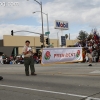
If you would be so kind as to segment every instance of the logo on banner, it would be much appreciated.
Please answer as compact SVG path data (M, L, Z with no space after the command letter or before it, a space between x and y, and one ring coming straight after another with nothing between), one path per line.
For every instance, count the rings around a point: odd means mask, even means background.
M79 57L80 55L80 50L78 50L76 54L76 57Z
M51 55L49 51L47 51L44 56L45 60L49 60Z

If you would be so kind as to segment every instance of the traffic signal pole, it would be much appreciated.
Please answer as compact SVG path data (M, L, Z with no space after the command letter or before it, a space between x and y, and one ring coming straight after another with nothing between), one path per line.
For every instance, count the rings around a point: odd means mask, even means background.
M11 34L13 37L13 30L11 30Z
M40 5L41 5L41 16L42 24L42 28L43 40L43 48L45 46L44 43L44 34L43 23L43 19L42 8L42 1ZM36 1L37 0L35 0L35 1Z

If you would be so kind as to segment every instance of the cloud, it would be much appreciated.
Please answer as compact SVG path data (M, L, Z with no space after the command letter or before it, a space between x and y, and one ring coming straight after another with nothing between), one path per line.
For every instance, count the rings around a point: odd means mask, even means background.
M27 32L15 32L18 31L29 31L38 33L42 33L41 28L41 26L36 26L38 27L35 26L21 25L9 24L11 25L7 24L4 24L0 25L0 38L3 38L3 35L11 35L11 31L13 28L14 34L15 36L19 35L24 36L39 36L41 35ZM60 40L60 36L63 34L64 36L64 33L62 31L58 30L54 30L54 28L52 25L50 28L50 31L51 29L49 37L52 39L57 39L59 37ZM71 34L71 39L76 39L76 35L78 34ZM46 32L47 28L48 27L44 27L44 32ZM58 36L57 38L57 34L58 32Z
M33 16L32 12L37 9L39 8L37 4L36 6L36 4L31 2L30 0L30 2L26 0L27 1L21 0L17 0L17 2L16 1L10 2L13 3L9 5L9 0L3 0L1 1L0 2L0 20L5 19L10 20L14 20L19 18ZM19 3L17 5L13 5L14 3ZM2 4L2 2L4 5L4 3L7 5L3 6Z
M56 1L49 4L48 4L44 7L47 7L44 9L48 10L46 8L51 5L52 6L48 8L51 13L50 14L52 15L49 15L53 17L49 19L52 19L54 20L57 19L67 20L71 23L75 23L75 22L83 24L85 23L87 24L88 22L88 25L91 25L91 21L94 20L95 20L95 26L97 22L98 24L98 19L96 18L98 18L100 14L100 9L99 11L100 7L100 2L99 0L93 1L95 0L88 0L88 3L87 0L67 0L66 4L65 1L66 0L54 0ZM93 22L92 24L94 24ZM93 17L94 16L96 17ZM100 21L99 22L100 24Z
M91 24L91 21L87 20L90 19L94 19L93 24L98 22L98 18L100 13L100 1L98 0L88 0L88 3L87 0L66 0L66 3L65 0L54 0L50 2L50 0L49 1L47 0L48 2L44 4L43 5L43 12L48 13L49 15L49 21L51 22L55 20L56 19L66 20L72 23L75 22L86 23ZM36 11L40 11L40 6L35 2L32 1L34 0L17 0L18 4L18 6L4 6L6 7L0 6L0 16L1 16L0 18L7 19L7 20L14 19L14 20L18 18L33 16L32 12ZM4 2L8 3L10 1L8 0L1 0L1 3ZM40 14L41 13L37 13L38 16L33 15L36 17L41 17ZM13 0L13 4L15 1L16 0ZM46 20L46 19L47 18L43 19ZM91 16L96 16L94 17ZM41 18L36 18L39 19Z
M3 38L3 35L11 35L11 31L13 28L14 33L15 31L14 35L18 35L25 36L30 35L28 36L32 35L30 36L34 35L32 36L36 35L36 34L25 32L15 32L18 31L30 31L35 32L39 33L41 31L40 27L38 27L38 31L37 32L37 27L33 26L22 25L18 25L10 24L11 25L7 24L3 24L1 25L0 26L0 38ZM34 30L35 31L33 31L33 30ZM39 35L38 34L38 36L39 36Z
M75 27L81 25L81 26L83 25L84 29L86 28L86 31L88 31L88 28L92 28L97 27L100 31L100 22L99 18L100 14L100 0L66 0L66 3L65 0L45 0L45 4L43 1L43 12L48 13L49 22L50 32L51 33L50 36L51 38L55 38L57 37L56 35L59 30L55 30L54 27L54 21L57 20L62 20L70 22L68 23L72 25L76 24L74 25L77 25L73 27ZM32 12L36 11L40 11L40 6L33 0L28 0L30 1L24 0L17 0L18 4L18 6L1 6L0 4L0 21L2 24L0 26L0 36L1 38L3 34L10 34L10 32L12 29L15 30L28 30L32 31L41 32L41 26L22 25L10 24L3 24L3 22L8 22L14 20L20 20L20 18L29 17L34 17L34 20L37 20L37 22L41 23L41 18L40 13L37 13L33 15ZM72 39L74 39L76 38L78 34L81 29L81 27L77 28L73 33L73 28L71 25L69 28L70 30L68 32L72 31L71 35ZM43 15L44 19L44 32L48 31L47 30L46 25L47 19L45 15ZM4 2L8 3L10 1L8 0L0 0L0 2ZM15 0L13 0L13 3L17 1ZM24 34L27 35L27 33ZM63 33L58 33L61 34ZM86 25L87 27L85 27ZM30 33L29 35L31 35Z

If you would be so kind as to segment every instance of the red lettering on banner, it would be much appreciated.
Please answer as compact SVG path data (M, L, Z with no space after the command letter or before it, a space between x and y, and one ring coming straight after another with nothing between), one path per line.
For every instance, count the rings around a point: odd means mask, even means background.
M58 58L67 57L71 57L75 56L75 53L67 53L65 54L54 54L54 58L57 57Z
M75 57L75 55L77 54L73 53Z
M73 53L71 53L71 56L73 56Z
M64 57L64 54L62 54L62 57Z
M71 57L71 54L69 52L69 57Z
M59 54L57 54L57 57L59 57Z
M68 57L68 54L66 53L65 57Z
M55 58L57 54L54 54L54 58Z

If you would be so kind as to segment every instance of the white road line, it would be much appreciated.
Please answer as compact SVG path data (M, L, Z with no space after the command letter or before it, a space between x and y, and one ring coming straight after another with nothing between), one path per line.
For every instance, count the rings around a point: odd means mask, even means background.
M24 87L20 87L14 86L4 85L0 84L0 87L5 87L19 89L28 90L40 92L50 93L55 94L66 95L75 97L86 98L88 96L74 94L67 93L59 92L52 91L42 90L29 88ZM100 100L100 98L96 98L90 97L94 100Z
M100 73L100 70L96 70L92 72L89 73L95 73L93 74L97 73Z

